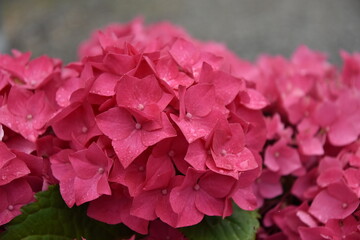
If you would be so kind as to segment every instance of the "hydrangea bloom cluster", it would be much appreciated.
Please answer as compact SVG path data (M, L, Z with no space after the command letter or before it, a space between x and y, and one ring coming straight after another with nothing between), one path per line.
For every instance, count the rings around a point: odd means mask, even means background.
M312 51L302 45L289 60L282 57L274 57L264 56L259 59L248 76L249 80L255 82L257 89L265 95L271 105L265 110L267 130L267 144L264 150L264 162L265 168L255 187L257 191L259 203L266 214L263 221L264 233L260 234L260 239L360 239L360 233L359 228L360 224L358 211L360 194L359 190L360 178L359 159L360 155L360 143L358 139L360 132L360 120L359 55L353 55L343 52L344 65L341 72L327 62L324 54Z
M232 201L245 210L259 209L262 217L262 227L258 235L259 239L275 240L360 239L360 55L341 52L345 64L341 70L327 62L325 55L302 46L290 58L262 56L253 64L240 59L218 43L205 43L194 39L183 30L168 23L145 26L139 18L127 24L114 24L94 33L79 49L80 61L73 62L63 67L61 61L44 56L30 60L30 53L13 52L12 56L0 54L0 226L7 223L20 213L20 207L34 200L33 193L46 189L48 185L59 184L62 197L69 207L88 203L88 216L109 224L122 223L140 234L148 234L145 239L186 239L176 228L194 225L200 222L205 215L226 217L232 214Z
M45 56L30 60L30 54L14 51L12 56L4 55L0 55L0 123L0 140L0 225L7 223L13 218L20 214L20 207L34 200L33 193L46 189L48 185L56 183L51 173L49 161L43 156L53 152L52 143L59 141L56 137L46 133L50 121L60 109L56 102L54 93L61 82L61 63L59 60L50 58Z
M253 210L258 206L252 184L261 172L262 164L260 153L266 140L265 119L260 110L268 104L264 97L246 80L239 75L238 68L248 64L238 59L221 44L197 42L182 30L167 23L145 26L139 19L124 25L112 25L97 33L80 47L81 61L71 63L62 68L60 61L46 57L40 57L30 61L27 53L14 52L13 56L0 55L1 96L0 121L4 131L1 161L5 161L0 168L2 174L1 191L9 195L5 201L1 199L0 214L8 216L0 224L6 223L19 213L18 207L30 201L33 193L44 188L49 184L59 183L62 197L69 207L89 203L88 215L93 218L111 224L123 223L138 233L147 234L149 222L160 219L153 228L160 228L163 222L175 228L194 225L200 222L205 215L226 217L232 213L232 200L245 210ZM12 197L20 192L25 196L22 200Z

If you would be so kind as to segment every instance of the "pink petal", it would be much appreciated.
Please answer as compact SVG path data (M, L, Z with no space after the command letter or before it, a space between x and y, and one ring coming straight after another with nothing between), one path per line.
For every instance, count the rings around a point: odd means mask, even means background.
M359 200L355 194L342 183L330 184L327 189L320 192L314 199L308 211L321 222L326 223L330 219L343 219L350 215L357 208L359 204Z
M111 109L96 116L96 121L99 127L102 132L113 140L121 140L126 138L134 132L136 123L132 118L129 112L124 109L116 107ZM115 128L118 131L114 131Z
M105 72L105 73L100 74L95 80L90 90L91 93L93 93L104 96L111 96L115 95L115 87L117 83L121 77L120 76Z
M156 202L157 202L161 195L161 190L153 190L151 191L143 191L133 199L132 206L131 204L130 214L137 217L147 220L155 220L157 217L155 213Z

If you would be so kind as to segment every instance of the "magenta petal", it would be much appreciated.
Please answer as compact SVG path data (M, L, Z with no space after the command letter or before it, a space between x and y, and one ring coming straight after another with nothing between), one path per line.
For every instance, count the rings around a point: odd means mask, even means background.
M128 137L122 140L113 140L112 145L119 159L119 160L124 168L127 168L135 159L137 157L144 151L145 151L147 147L142 143L140 133L141 132L135 131Z
M151 154L147 161L146 174L146 179L144 187L144 190L149 191L149 190L158 189L164 188L164 187L168 186L169 182L170 182L171 178L175 176L175 170L173 165L171 161L168 156L159 157L155 157Z
M99 175L97 176L89 179L85 179L75 178L74 183L75 199L76 205L80 205L86 202L88 202L98 198L101 194L98 193L97 188L98 182L101 176Z
M197 140L188 145L189 146L185 157L185 161L189 163L189 164L197 170L206 170L206 165L205 167L206 160L208 156L208 152L205 148L204 144L202 140Z
M111 109L96 116L96 121L101 131L107 136L113 140L121 140L128 137L135 129L136 122L132 118L129 112L124 109L116 107ZM116 129L116 131L113 130Z
M203 213L202 213L196 208L195 203L196 195L194 189L188 187L185 191L175 188L171 191L170 198L170 202L173 209L178 215L179 217L178 222L176 227L182 227L194 225L198 223L203 219L204 215Z
M195 205L197 209L201 212L206 215L213 216L222 216L225 208L225 198L223 199L214 198L214 197L209 195L206 191L202 190L200 186L200 190L196 196L195 201Z
M0 203L0 226L12 220L16 216L21 214L20 208L24 205L29 204L34 198L34 194L32 189L28 182L23 179L19 179L13 181L6 185L0 187L0 192L1 196ZM10 211L8 208L9 204L13 206L13 210Z
M337 121L332 125L331 125L330 129L328 133L329 140L333 145L338 146L343 146L348 144L354 141L358 138L359 133L358 128L357 126L358 122L355 122L351 119L341 119Z
M330 184L335 183L341 180L343 176L343 172L342 169L332 168L324 170L320 173L317 179L317 184L321 187L325 187L329 185Z
M0 171L0 186L8 183L14 180L15 179L22 177L30 173L30 171L27 166L22 160L15 158L15 159L8 161L5 165L1 166Z
M223 198L227 196L231 191L235 182L235 179L231 177L218 174L210 172L201 177L199 181L199 186L200 186L202 190L206 191L210 196L217 198Z
M124 206L120 204L123 196L119 194L114 194L110 196L102 196L99 198L95 200L90 202L87 212L87 215L90 217L108 224L117 224L122 222L121 215L122 210L123 212Z
M340 184L335 184L329 185L327 189L324 190L317 194L312 203L308 211L321 222L326 223L330 219L343 219L352 214L359 204L359 200L355 194L342 183Z
M111 96L115 95L115 88L116 84L119 80L121 78L120 76L104 72L106 73L103 73L96 78L90 90L91 93L93 93L104 96Z
M161 190L153 190L151 191L144 191L135 197L134 198L131 206L130 213L131 215L147 220L155 220L157 216L156 217L155 211L156 203L161 195Z
M336 239L338 238L333 238L336 236L334 231L331 229L327 227L310 227L312 228L306 227L299 227L299 231L301 238L301 239L312 240L317 240L332 239Z
M222 104L227 105L233 101L239 92L243 87L244 82L240 79L235 77L232 75L225 72L219 71L214 71L208 63L204 62L202 68L200 76L200 82L204 82L211 83L215 86L216 97Z
M142 143L146 146L150 146L155 144L159 142L164 139L173 137L177 136L176 130L174 128L165 113L162 113L161 116L162 124L162 128L152 131L141 130L141 135Z
M234 154L229 153L224 156L220 155L220 156L216 155L212 152L216 166L223 169L241 172L250 170L254 169L258 167L258 164L253 154L248 148L244 148L240 153Z
M186 90L184 100L186 111L195 116L202 117L203 117L209 114L213 108L215 104L215 90L213 86L214 85L206 84L199 84L191 87Z
M241 103L245 106L250 109L258 110L262 109L269 104L268 103L268 102L264 96L259 92L253 89L248 88L245 92L241 92L240 94L241 98Z
M70 161L73 168L76 176L83 179L88 179L96 175L97 172L99 167L98 167L87 161L86 156L86 151L88 150L82 150L69 155L69 161Z
M264 169L259 179L257 184L258 186L258 190L261 196L268 199L273 198L283 193L282 186L280 180L280 176L278 173L270 171L269 169Z
M323 144L317 137L306 135L300 132L297 136L297 143L298 141L300 151L305 155L309 155L307 156L314 155L320 155L324 154Z
M249 188L241 188L236 191L232 196L232 198L237 205L242 209L251 211L257 208L258 206L257 199L254 193L253 192L252 187L247 187Z
M178 220L178 214L175 213L172 208L169 199L169 193L166 195L165 195L158 199L158 201L156 204L155 212L156 214L161 220L162 221L168 224L173 227L176 227Z
M268 147L266 150L265 154L265 158L264 162L267 167L273 171L278 172L283 175L286 175L293 172L294 171L301 168L302 166L299 155L296 149L293 148L286 145L286 143L284 140L280 140L273 145Z
M9 150L6 144L1 141L0 142L0 168L10 160L16 157L16 155Z

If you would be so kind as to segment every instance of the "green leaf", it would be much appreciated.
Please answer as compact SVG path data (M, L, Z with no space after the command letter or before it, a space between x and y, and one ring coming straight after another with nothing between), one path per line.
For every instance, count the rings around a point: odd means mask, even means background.
M86 214L87 205L84 204L78 207L68 208L60 195L58 186L50 186L48 191L40 192L35 195L37 201L27 205L22 208L22 214L13 219L10 223L6 225L6 231L0 235L0 240L69 240L85 238L88 240L95 240L104 239L108 240L115 239L128 238L134 233L122 224L115 225L111 225L100 222L90 218Z
M256 211L245 211L241 209L234 204L233 209L233 214L230 216L223 219L220 217L215 217L205 216L202 222L196 225L180 229L189 240L254 240L256 237L256 233L259 227L258 214Z

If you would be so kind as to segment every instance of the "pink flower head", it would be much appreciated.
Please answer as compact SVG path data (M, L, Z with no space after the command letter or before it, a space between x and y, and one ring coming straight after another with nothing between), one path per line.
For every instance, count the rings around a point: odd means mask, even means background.
M202 67L199 83L205 83L212 84L215 89L215 95L217 100L220 104L227 105L232 102L240 91L241 90L245 90L245 86L244 80L237 78L230 74L222 71L214 71L212 67L207 63L205 61Z
M267 133L267 139L270 140L277 140L281 138L283 138L290 142L292 133L293 133L292 129L288 128L285 128L285 127L280 118L280 116L277 112L273 117L269 118L265 118Z
M210 215L222 216L225 210L225 197L230 193L234 180L230 177L219 175L209 172L199 171L189 168L187 173L181 185L173 189L170 194L170 201L172 208L179 216L177 227L190 226L196 224L202 220L205 214ZM220 184L223 188L217 188Z
M112 164L112 160L108 158L100 147L95 142L86 149L75 152L68 150L64 150L55 155L51 158L53 174L59 180L61 193L68 206L72 206L75 202L78 205L96 199L103 194L110 195L111 192L108 181L108 177Z
M42 56L32 60L28 62L30 55L26 53L22 54L20 52L18 57L13 57L7 56L2 62L0 59L0 68L2 68L9 72L12 75L11 78L12 79L11 84L20 87L24 87L28 89L36 89L41 87L45 85L54 75L58 70L58 66L62 63L56 59L52 59L47 56ZM24 59L24 61L19 61L20 57Z
M34 194L28 182L23 179L18 179L13 181L6 185L0 186L0 193L1 197L0 202L0 225L6 224L10 221L16 216L21 214L20 208L34 200L33 195Z
M161 113L169 103L173 97L171 94L165 92L160 86L157 79L152 75L142 79L134 78L136 77L125 76L119 80L116 88L117 96L117 104L121 107L126 108L138 116L148 120L160 120L161 116L160 112Z
M216 126L213 132L212 144L211 149L211 153L214 162L216 166L219 170L225 170L239 173L257 168L258 164L250 150L244 146L244 133L242 128L240 124L236 123L229 123L220 121Z
M302 166L299 155L296 149L291 147L287 146L286 141L283 139L275 143L274 145L270 146L266 149L264 163L269 169L282 175L286 175L291 173L301 168Z
M155 66L158 77L173 89L178 90L180 85L181 86L189 87L194 83L194 79L187 75L185 72L181 71L175 61L169 56L164 56L157 61L156 66Z
M215 89L213 85L207 84L199 84L191 87L184 92L180 93L180 115L178 116L171 114L172 120L176 123L187 140L190 143L200 138L206 138L210 133L218 120L223 114L214 108L215 103Z
M7 104L0 108L0 113L1 123L2 123L14 131L19 133L25 138L31 141L35 142L35 141L39 135L45 132L45 127L49 120L53 117L54 111L49 103L48 99L43 91L38 91L34 93L24 89L13 87L9 93Z
M129 166L133 160L143 152L148 147L164 139L171 137L176 136L176 132L165 113L162 113L160 118L161 122L161 126L154 125L152 121L144 121L140 122L135 120L129 112L122 108L116 107L104 112L96 117L96 121L101 131L111 139L113 140L112 144L120 161L125 168ZM117 128L117 132L113 130Z
M66 116L62 118L58 117L52 125L54 131L58 138L65 140L75 140L81 144L81 145L85 146L89 140L95 136L100 135L101 133L95 122L95 116L90 104L85 104L78 107L71 112Z

